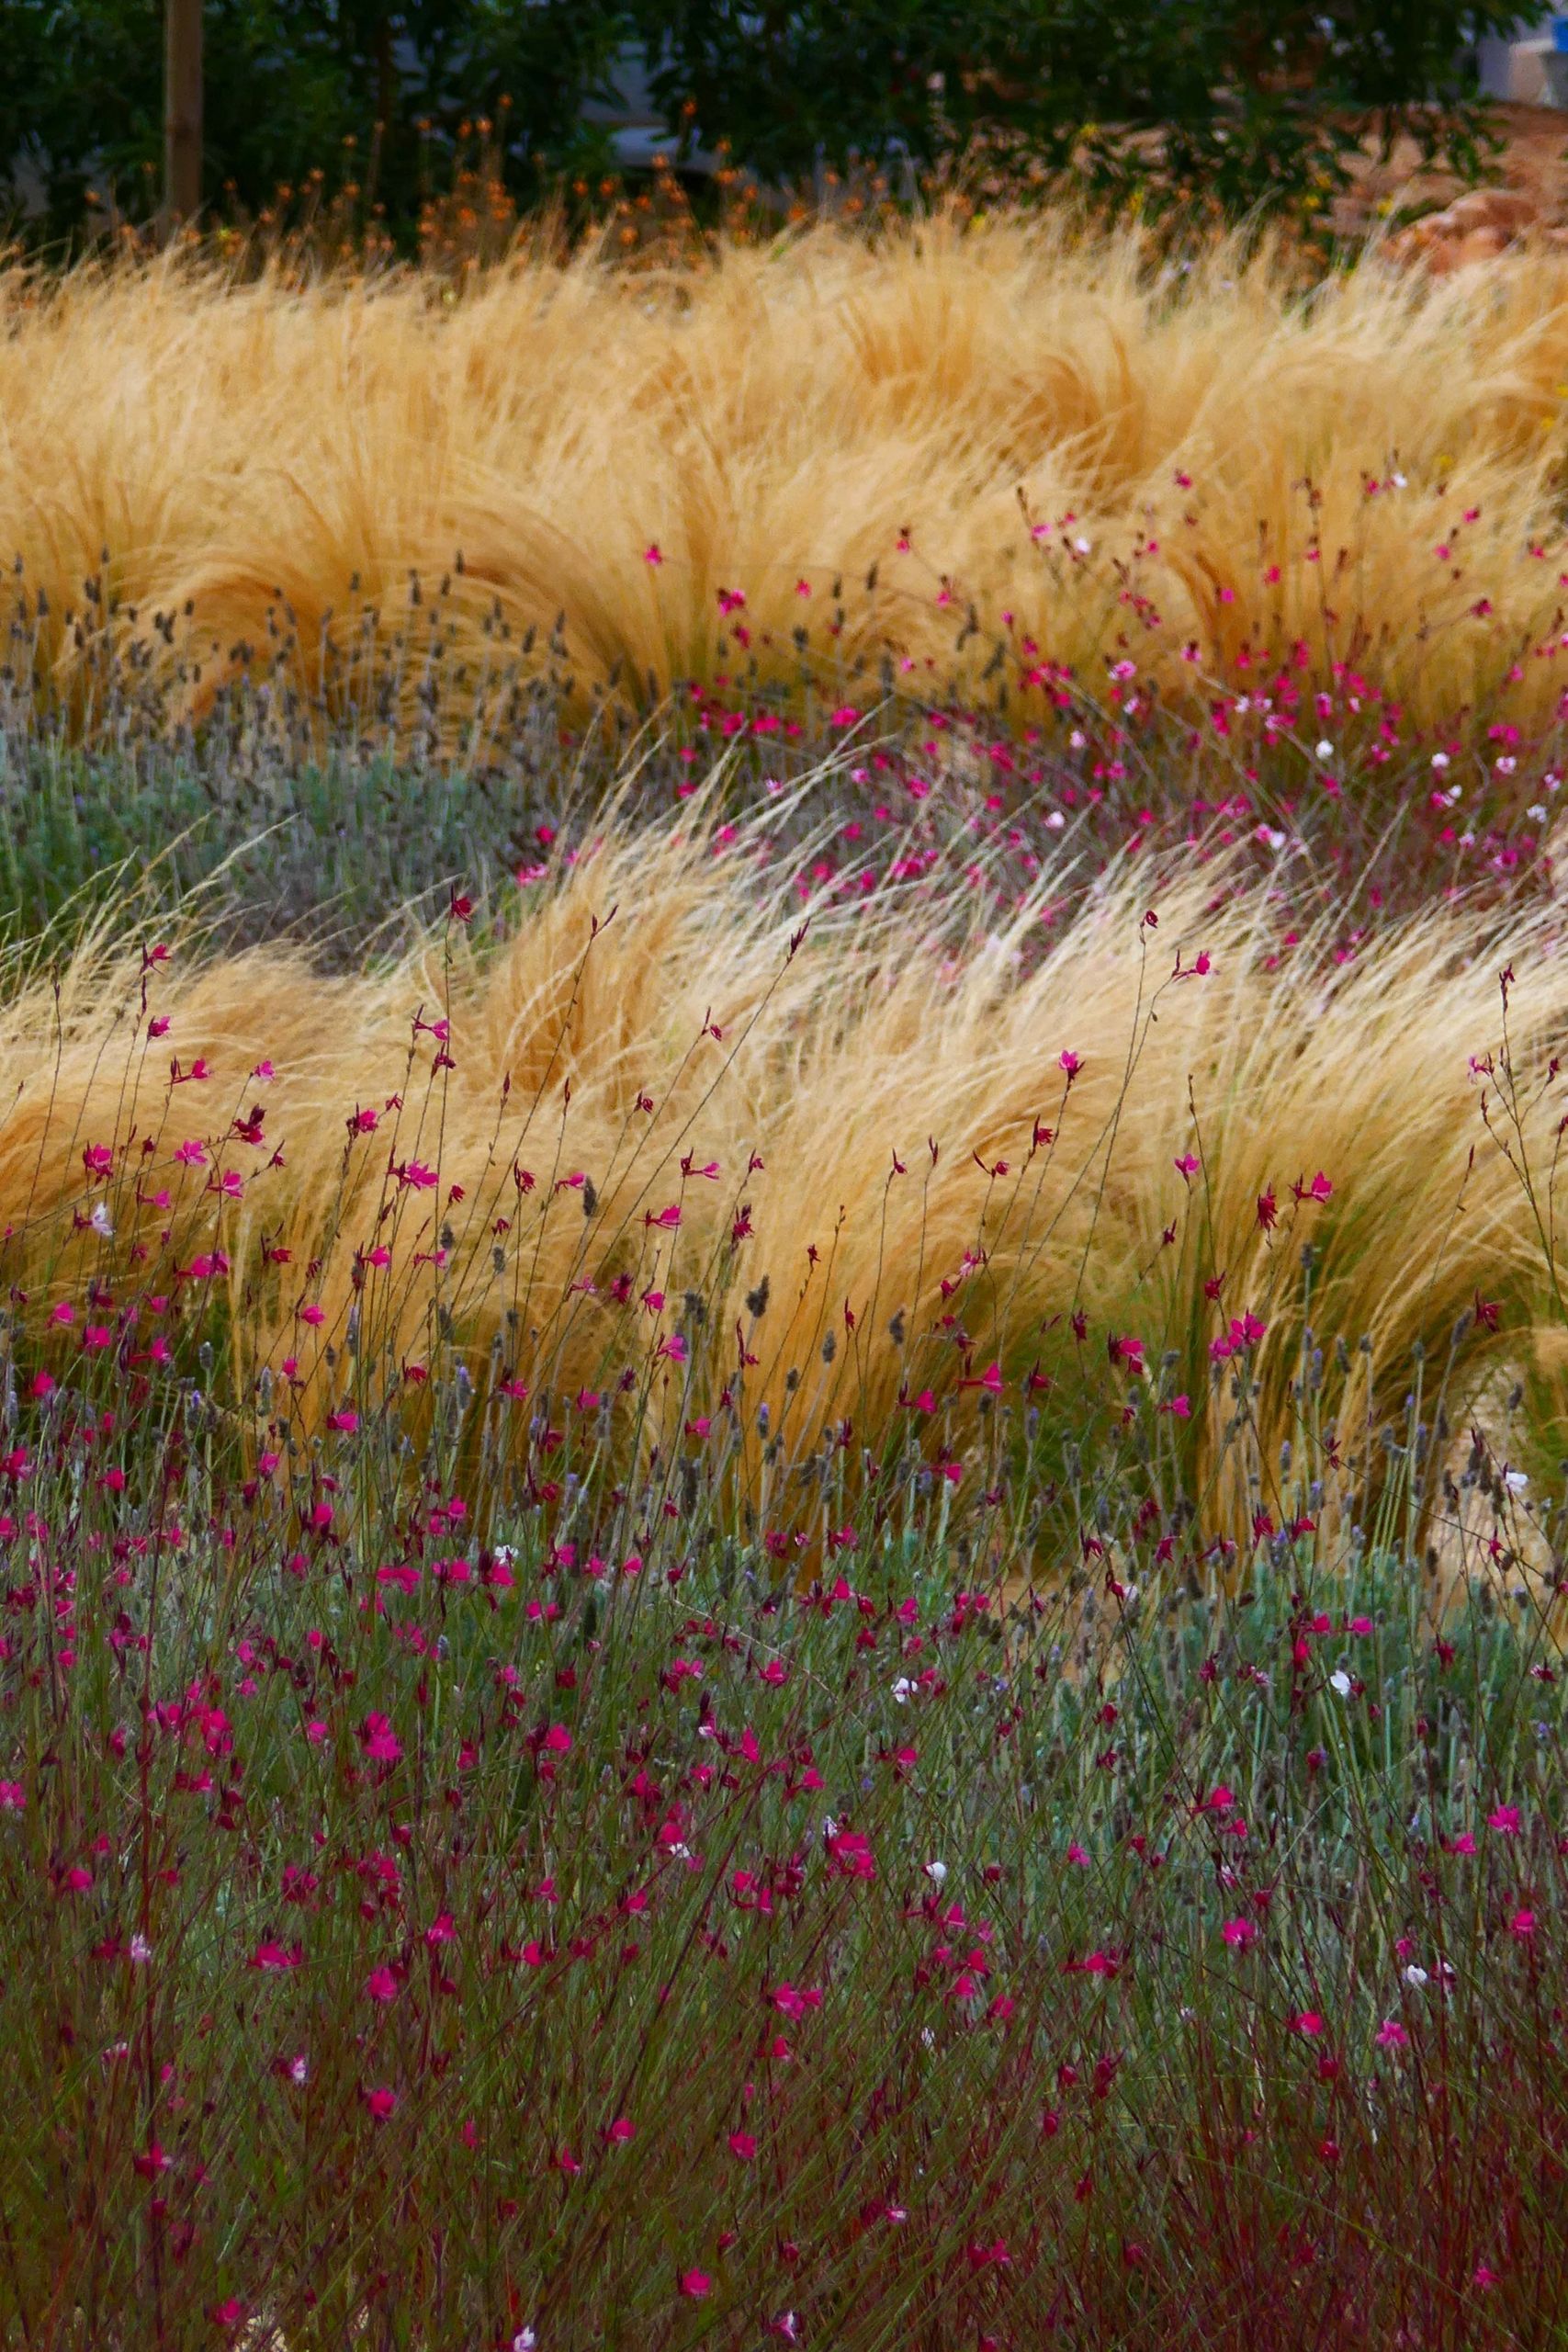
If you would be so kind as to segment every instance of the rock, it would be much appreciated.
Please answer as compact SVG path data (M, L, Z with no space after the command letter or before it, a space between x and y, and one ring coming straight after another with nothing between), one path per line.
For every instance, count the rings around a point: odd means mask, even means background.
M1496 228L1515 236L1539 220L1539 206L1535 199L1524 191L1498 187L1472 190L1454 199L1438 218L1446 220L1454 230L1467 233L1481 227Z
M1507 250L1511 241L1506 231L1495 225L1474 226L1463 234L1446 236L1437 241L1427 249L1427 265L1432 276L1445 276L1477 263L1494 259Z

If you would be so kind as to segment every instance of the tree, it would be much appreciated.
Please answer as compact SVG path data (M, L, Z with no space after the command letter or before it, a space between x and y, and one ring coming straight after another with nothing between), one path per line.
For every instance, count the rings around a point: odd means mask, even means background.
M1174 206L1194 198L1228 214L1322 206L1367 128L1412 130L1426 148L1473 163L1484 125L1464 61L1468 43L1513 23L1518 0L205 0L205 125L199 195L207 208L265 206L277 184L345 166L385 207L389 226L410 243L423 191L450 164L465 121L508 100L502 165L512 195L524 203L595 153L581 113L628 40L641 43L667 119L728 141L737 159L769 179L784 182L854 156L927 166L978 147L992 173L1023 189L1071 166L1077 186L1110 205ZM128 210L152 210L164 123L152 0L0 0L0 157L29 157L47 191L46 228L61 235L79 229L88 177L108 177Z
M165 0L164 124L164 210L169 226L194 219L200 209L202 195L202 113L203 107L202 0Z
M1107 201L1169 204L1201 197L1230 215L1323 201L1367 130L1410 130L1425 151L1472 166L1485 131L1469 53L1481 34L1512 28L1517 0L631 0L631 14L656 60L655 90L671 110L691 100L705 138L722 130L753 170L788 177L825 162L904 157L926 166L983 142L989 170L1018 184L1072 165L1083 189Z
M208 0L202 12L204 82L199 191L183 182L176 211L265 207L280 183L299 187L312 168L356 176L386 207L389 220L411 235L426 182L439 176L458 144L462 123L509 98L506 172L523 201L594 149L579 116L585 97L598 90L628 24L622 7L597 0ZM155 209L160 164L174 160L165 144L163 53L153 0L0 0L0 205L8 173L14 202L25 179L43 187L43 233L60 238L81 229L88 184L99 180L133 218ZM167 0L171 45L178 9L195 9L198 0ZM187 170L194 150L187 135L180 148Z

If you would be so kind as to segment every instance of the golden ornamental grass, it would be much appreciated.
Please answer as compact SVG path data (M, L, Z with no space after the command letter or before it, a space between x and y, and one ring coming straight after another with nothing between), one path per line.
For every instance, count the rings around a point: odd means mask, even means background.
M1523 1100L1515 1133L1483 1062L1502 1039L1495 933L1485 916L1434 907L1336 963L1327 930L1280 957L1267 900L1242 893L1214 911L1213 875L1169 887L1154 930L1132 880L1092 890L1042 956L1043 886L997 926L965 878L800 906L772 868L759 821L718 842L699 801L675 823L607 828L598 848L525 892L499 944L451 924L389 969L329 978L286 947L205 960L197 944L149 967L106 926L54 976L17 971L1 1015L0 1207L7 1270L35 1332L96 1274L109 1305L226 1283L241 1366L266 1367L309 1424L456 1346L483 1398L507 1380L535 1399L637 1386L618 1443L676 1448L690 1416L730 1417L727 1469L754 1498L769 1490L764 1438L797 1461L844 1422L876 1453L915 1436L960 1455L980 1443L988 1375L1011 1417L1103 1382L1118 1396L1143 1368L1147 1399L1189 1400L1159 1423L1174 1478L1229 1524L1313 1410L1351 1455L1418 1384L1442 1381L1456 1428L1501 1368L1526 1372L1556 1321L1551 1154L1562 1089L1543 1056L1568 1019L1568 976L1550 908L1511 918L1513 1057ZM1247 1316L1265 1328L1248 1360L1257 1392L1237 1403L1238 1353L1212 1354ZM1320 1404L1295 1393L1312 1330L1331 1355ZM1522 1151L1545 1219L1537 1221L1518 1177Z
M0 550L51 603L43 659L68 671L73 652L62 618L108 551L108 583L151 639L153 613L181 616L175 645L204 661L202 694L286 601L309 666L369 606L385 632L407 626L410 575L430 585L464 560L443 608L472 679L495 660L485 617L547 631L560 612L576 675L653 692L739 658L719 591L743 592L750 655L793 675L800 626L826 681L859 657L890 657L914 685L982 658L1005 629L1097 684L1106 659L1131 655L1178 700L1251 642L1362 664L1421 721L1497 694L1521 726L1555 707L1567 553L1557 506L1568 427L1568 259L1532 253L1433 285L1371 257L1306 297L1274 259L1222 243L1188 268L1152 266L1131 236L1085 237L1061 220L936 220L868 242L825 226L680 274L626 277L590 253L564 265L524 250L449 301L415 272L364 282L235 282L195 264L81 270L54 285L14 268L0 279ZM960 660L953 642L972 602L981 625ZM842 632L829 637L830 587L844 580Z

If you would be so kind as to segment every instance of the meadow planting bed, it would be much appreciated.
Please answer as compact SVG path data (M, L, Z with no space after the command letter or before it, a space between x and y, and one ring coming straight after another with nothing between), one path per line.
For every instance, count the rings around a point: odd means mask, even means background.
M1008 221L853 243L826 232L657 279L524 259L446 301L434 280L242 284L175 266L7 283L0 534L20 557L0 702L0 859L15 910L0 991L0 2037L11 2091L0 2171L0 2340L20 2346L643 2347L1551 2346L1568 2330L1562 1672L1564 970L1551 842L1562 758L1563 264L1524 254L1476 286L1411 288L1371 263L1313 293L1230 247L1171 276L1135 249Z

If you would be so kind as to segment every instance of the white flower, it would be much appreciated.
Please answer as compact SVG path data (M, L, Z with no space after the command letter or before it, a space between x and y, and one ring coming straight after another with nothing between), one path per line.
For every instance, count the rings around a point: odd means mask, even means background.
M1530 819L1538 823L1545 820L1546 811L1543 804L1537 803L1530 806L1527 812Z
M1087 555L1091 550L1091 542L1086 537L1080 537L1074 539L1074 546L1077 551L1083 555Z
M1330 1685L1340 1697L1348 1697L1351 1690L1351 1679L1348 1673L1341 1669L1333 1673L1329 1679Z
M1315 756L1321 761L1326 762L1332 760L1335 754L1335 747L1332 742L1325 739L1319 741L1315 747Z
M99 1202L93 1208L89 1220L91 1227L101 1238L111 1238L115 1229L106 1203Z
M1390 486L1399 489L1403 489L1407 486L1407 478L1403 473L1395 472L1390 478Z
M1059 831L1065 828L1066 820L1064 814L1059 810L1053 810L1046 816L1044 822L1047 830Z
M1082 750L1086 745L1087 738L1081 729L1075 728L1069 735L1069 746L1074 750Z
M933 1860L924 1865L924 1872L939 1890L943 1886L948 1874L947 1864L940 1860Z
M1418 1990L1424 1987L1428 1981L1428 1973L1424 1969L1413 1963L1406 1966L1404 1972L1404 1982L1414 1988Z
M1529 1479L1528 1474L1515 1470L1506 1470L1504 1476L1504 1483L1512 1493L1521 1494L1529 1490Z
M129 1958L132 1963L140 1964L147 1962L152 1957L152 1947L145 1936L139 1932L132 1935L129 1947Z
M908 1677L899 1677L892 1686L892 1695L896 1702L901 1705L907 1703L917 1687Z
M536 2352L537 2339L536 2331L532 2326L525 2325L516 2333L512 2340L511 2352Z
M1446 752L1438 751L1432 754L1430 763L1432 769L1440 771L1445 770L1450 765L1450 756Z
M303 2085L308 2076L308 2060L304 2053L299 2053L288 2063L288 2073L291 2081L298 2085Z

